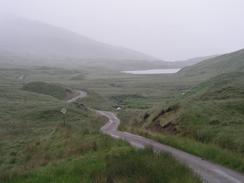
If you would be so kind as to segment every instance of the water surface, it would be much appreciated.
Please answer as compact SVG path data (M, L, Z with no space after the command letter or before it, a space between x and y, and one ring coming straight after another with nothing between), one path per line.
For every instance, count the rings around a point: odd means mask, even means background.
M179 69L158 69L142 70L126 71L121 71L122 73L133 74L171 74L176 73L180 70L182 69L177 68Z

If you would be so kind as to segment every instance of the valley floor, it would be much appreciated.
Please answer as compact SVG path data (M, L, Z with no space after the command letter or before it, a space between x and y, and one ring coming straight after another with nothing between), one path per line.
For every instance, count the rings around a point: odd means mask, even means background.
M0 133L1 137L0 144L1 147L0 152L0 178L1 182L10 183L37 182L35 183L48 182L137 182L158 182L162 181L167 182L200 182L199 178L186 167L182 165L170 156L165 154L160 155L156 155L150 150L135 150L126 143L119 140L114 140L107 136L100 133L101 126L105 123L104 119L99 117L85 106L82 101L68 104L64 101L62 92L66 91L65 86L74 87L74 83L69 83L61 82L63 74L59 75L57 70L52 70L50 75L39 70L7 69L1 72L1 91L0 95L1 105ZM23 82L18 80L18 76L23 73L26 77L27 81ZM67 111L64 124L64 117L60 110L65 107Z
M120 129L128 131L148 137L206 159L242 172L244 171L243 146L244 138L242 130L244 112L242 107L243 103L242 87L243 75L232 74L227 76L223 75L218 78L202 83L197 79L179 77L172 75L135 76L99 68L86 68L68 69L45 67L1 69L1 90L0 97L1 103L0 134L1 138L0 145L0 168L1 172L0 179L6 182L62 182L104 182L112 180L116 182L150 182L155 177L155 182L159 182L160 178L166 182L199 182L199 178L187 168L183 166L167 155L156 156L149 150L144 151L134 150L126 143L118 140L113 140L99 132L106 119L101 118L88 109L107 110L116 112L121 120ZM89 95L76 103L67 105L64 101L67 88L84 89ZM225 86L215 81L225 80L231 77L229 81L234 84ZM64 117L60 111L63 107L67 108L66 125L63 124ZM212 90L211 85L219 86L219 90ZM145 174L149 165L152 174ZM135 164L135 166L128 170L128 164ZM173 173L173 169L177 170L177 176ZM168 170L161 164L168 165ZM220 95L220 91L227 91ZM153 158L160 158L158 162ZM129 159L123 162L122 159Z

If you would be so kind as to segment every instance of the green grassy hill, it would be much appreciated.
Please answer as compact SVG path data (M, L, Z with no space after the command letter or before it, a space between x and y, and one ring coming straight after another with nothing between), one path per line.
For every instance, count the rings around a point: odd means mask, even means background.
M195 65L182 69L178 74L178 75L182 77L183 76L187 78L191 77L192 78L196 78L202 80L208 79L212 77L216 76L220 74L232 72L243 72L244 70L244 49L231 53L215 57L214 58L203 61Z
M230 73L227 73L219 75L208 80L200 84L193 88L188 92L187 92L185 97L198 98L202 99L203 100L209 100L214 99L212 100L221 99L233 99L240 98L240 99L244 98L244 83L243 85L244 79L244 72L234 72Z
M244 50L225 55L208 60L184 70L179 74L183 74L185 80L189 76L202 78L204 81L185 92L178 95L175 99L142 113L133 121L127 129L131 129L139 133L156 138L163 142L177 147L189 152L239 170L244 171L244 82Z
M188 75L194 73L198 73L198 76L203 78L207 75L217 75L195 86L188 91L182 94L176 99L161 107L157 107L144 113L137 122L141 122L142 126L153 131L163 132L173 134L178 134L190 137L205 143L213 143L225 148L242 153L244 152L244 132L244 123L244 72L241 72L244 67L244 50L242 50L234 53L225 55L208 60L184 70L181 72L183 73L190 69ZM201 74L200 70L207 70Z

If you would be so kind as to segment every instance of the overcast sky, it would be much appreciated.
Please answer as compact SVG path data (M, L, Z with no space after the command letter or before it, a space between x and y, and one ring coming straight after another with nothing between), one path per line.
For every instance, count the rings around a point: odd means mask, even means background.
M179 60L194 57L224 53L244 48L244 0L0 0L0 11L4 13L40 20L54 25L61 26L99 41L130 48L146 53L165 60Z

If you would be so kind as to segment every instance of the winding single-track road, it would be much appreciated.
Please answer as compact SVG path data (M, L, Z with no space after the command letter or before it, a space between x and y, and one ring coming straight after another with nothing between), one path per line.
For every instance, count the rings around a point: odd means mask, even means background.
M106 117L108 121L101 129L102 132L114 138L125 140L133 146L137 148L143 148L147 146L152 147L153 150L157 152L162 152L170 154L176 159L182 163L190 168L202 178L203 182L216 183L244 183L244 175L240 173L224 167L208 161L204 160L199 157L190 154L172 147L168 146L147 138L137 135L126 132L118 131L118 127L120 123L120 121L114 113L105 111L99 111L95 111L100 115ZM74 101L78 99L86 96L86 92L80 91L80 95L76 97Z
M72 98L67 100L67 101L65 102L70 103L74 102L81 98L83 98L87 96L87 92L78 90L73 91L78 94Z

